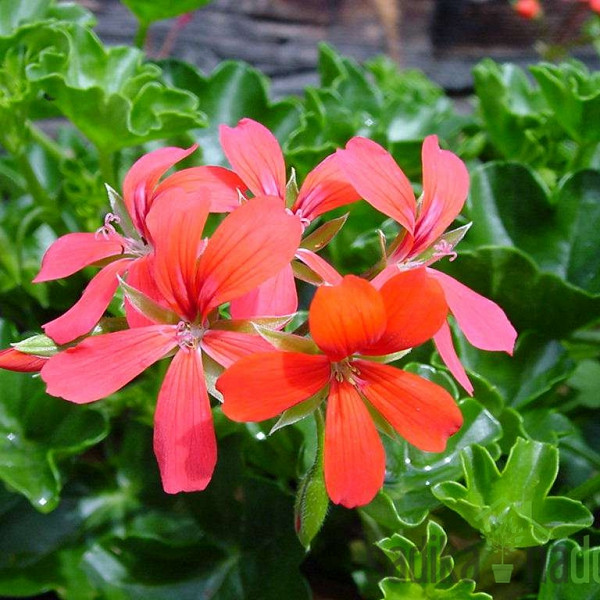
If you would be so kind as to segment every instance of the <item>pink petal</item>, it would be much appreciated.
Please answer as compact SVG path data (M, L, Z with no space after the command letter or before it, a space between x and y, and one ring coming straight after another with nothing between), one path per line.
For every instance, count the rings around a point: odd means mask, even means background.
M367 409L357 390L347 382L338 383L334 378L331 383L327 406L324 454L324 469L326 488L332 502L351 508L369 503L375 496L383 484L385 471L385 452L377 430Z
M71 233L58 238L49 248L43 257L40 271L33 281L37 283L69 276L85 267L103 259L123 254L125 242L118 234L111 234L107 239L100 234L88 233Z
M299 353L276 351L272 352L252 354L237 361L222 374L217 381L216 388L224 395L223 413L229 418L235 421L247 422L261 421L275 416L287 409L309 398L327 385L331 375L330 361L324 355L311 355Z
M451 277L433 269L427 269L429 275L436 278L443 288L448 305L460 328L469 342L474 346L483 350L498 351L504 351L512 355L517 335L516 331L501 308L490 300L480 295Z
M422 150L423 172L423 197L415 231L415 239L411 254L418 254L430 246L447 228L461 211L467 197L469 186L469 176L465 165L457 156L450 152L439 148L437 137L432 135L425 139Z
M342 282L343 277L330 264L317 254L305 248L298 248L295 254L296 258L306 265L322 278L324 284L332 285L336 285Z
M340 167L348 180L362 197L376 209L395 220L412 234L415 226L416 201L409 181L388 152L378 144L366 138L354 137L346 144L346 149L337 151Z
M285 211L279 198L271 197L257 197L248 201L227 216L210 239L198 265L198 278L200 289L199 300L205 315L213 308L223 303L243 295L277 274L290 262L300 242L302 226L298 218Z
M301 216L311 221L318 216L335 208L352 203L360 199L360 195L348 181L340 168L338 156L334 154L324 159L319 165L309 173L301 186L297 200L292 208L293 212L301 211Z
M0 368L12 371L21 372L39 372L48 359L20 352L12 348L7 348L9 349L0 350Z
M206 331L202 339L202 350L222 366L228 367L241 358L257 352L269 352L275 350L272 346L260 336L246 333L222 330L211 330Z
M224 125L220 125L220 139L225 155L235 171L247 185L254 195L270 195L285 198L286 179L284 158L279 143L275 137L266 127L255 121L246 118L239 121L238 125L234 128Z
M365 382L361 387L361 391L379 413L411 444L422 450L432 452L442 452L446 447L448 438L459 430L463 421L462 413L451 396L444 388L414 374L406 372L391 366L360 360L353 363L359 368L359 375Z
M188 193L193 193L204 189L210 199L210 212L216 213L221 212L229 212L240 206L239 194L246 192L247 186L237 174L225 168L216 166L201 166L181 170L167 177L156 189L155 195L159 195L167 189L175 187L182 189Z
M205 383L200 351L183 348L177 352L170 365L159 393L154 419L154 451L159 464L164 491L172 494L183 491L199 491L205 489L210 481L217 459L217 449L211 409Z
M467 392L472 397L474 389L462 364L455 350L449 325L446 321L435 335L434 340L436 347L443 361L455 378Z
M298 305L298 298L291 264L287 264L281 271L253 290L242 296L231 301L230 310L233 319L247 319L258 316L277 316L290 315L296 312Z
M165 356L177 346L176 326L162 325L154 325L89 337L76 346L49 358L40 375L47 385L47 393L51 395L61 397L76 403L88 403L110 395L131 381L148 367Z
M143 156L135 162L126 175L123 184L123 198L128 211L137 230L141 233L145 233L145 217L151 206L154 192L159 180L166 171L192 153L198 148L196 144L187 149L183 149L175 147L164 147L151 152Z
M125 272L131 264L134 259L122 259L109 264L99 271L90 281L77 303L61 316L43 325L44 332L58 344L65 344L79 337L88 333L96 326L117 290L118 284L117 276Z
M158 288L155 281L152 263L153 259L152 255L147 255L131 262L127 274L126 280L129 285L164 307L169 308ZM133 307L126 297L124 303L127 320L129 327L142 327L156 324Z

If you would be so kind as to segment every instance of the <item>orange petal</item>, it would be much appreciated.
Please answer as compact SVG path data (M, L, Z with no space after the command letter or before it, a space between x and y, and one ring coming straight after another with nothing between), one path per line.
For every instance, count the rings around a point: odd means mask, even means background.
M375 344L385 331L386 323L385 305L379 292L367 281L353 275L346 275L340 284L332 286L321 286L316 292L309 310L309 325L312 338L322 351L326 353L332 361L338 361Z
M118 288L118 276L124 273L132 263L132 259L121 259L113 262L104 267L91 279L77 303L61 316L43 325L44 332L58 344L66 344L81 336L90 332L96 325L101 318Z
M42 370L41 377L47 384L47 393L51 395L61 397L76 403L88 403L110 395L131 381L148 367L165 356L177 346L176 326L154 325L89 337L76 346L54 356L49 359Z
M293 212L302 211L302 217L311 221L321 214L356 201L360 199L360 195L348 181L340 168L338 156L334 154L327 157L308 174L299 191L298 197L292 208Z
M198 265L199 298L204 314L220 304L241 296L277 274L290 262L300 242L302 227L298 218L286 212L280 199L273 197L258 197L250 200L227 216L210 239Z
M412 234L415 224L416 202L410 183L391 155L378 144L366 138L354 137L346 144L346 149L337 151L340 166L345 176L363 198L375 208L396 221Z
M329 496L333 502L351 508L369 503L383 485L385 470L385 452L377 430L366 407L357 390L350 384L346 382L339 383L332 380L327 406L325 433L324 458L324 467L326 488Z
M239 121L237 127L220 126L220 141L228 161L255 196L264 195L278 196L283 199L285 195L286 179L284 158L279 143L275 137L266 127L251 119L246 118Z
M295 253L296 258L302 262L318 275L323 281L323 283L331 285L336 285L342 282L342 277L333 266L332 266L320 256L313 251L303 248L299 248Z
M123 184L123 199L133 223L139 232L143 233L145 229L145 217L151 206L154 192L159 180L166 171L178 162L182 160L197 149L197 144L187 149L183 149L175 147L164 147L151 152L143 156L135 162L126 175Z
M210 212L216 213L232 211L239 206L239 193L244 193L247 187L237 174L223 167L213 166L201 166L181 170L174 173L161 182L155 192L157 196L169 188L177 187L188 193L193 193L203 190L210 197Z
M241 358L259 352L268 352L273 351L273 346L260 336L241 332L221 330L207 330L202 339L202 350L222 366L228 367Z
M183 491L199 491L205 489L210 481L217 459L217 449L211 409L205 383L201 356L199 351L188 349L180 349L172 360L159 393L154 419L154 451L159 464L164 491L171 494Z
M362 353L374 356L388 354L417 346L432 338L442 325L448 315L448 309L442 287L432 278L427 276L425 269L416 269L405 271L391 277L381 288L380 292L385 305L387 320L387 326L384 334L378 342Z
M294 405L309 398L327 385L331 372L329 360L324 356L282 352L257 353L243 358L230 367L217 381L216 388L224 395L223 413L234 421L261 421L275 416Z
M415 255L420 253L436 241L461 211L467 197L469 186L469 176L465 164L453 153L439 148L437 136L432 135L425 139L422 149L423 175L423 197L415 231L415 238L411 254Z
M359 375L364 383L361 389L364 395L402 437L421 450L433 452L442 452L446 447L447 439L459 430L463 421L461 412L450 394L443 388L429 381L411 373L405 372L391 366L356 359L353 364L359 369Z
M209 198L202 194L195 196L185 193L178 188L169 188L156 199L147 219L147 224L155 249L153 265L157 287L176 313L193 321L197 315L197 299L196 276L198 260L204 247L202 232L208 216L210 203Z
M106 238L99 234L89 233L71 233L58 238L49 248L43 257L40 271L33 281L37 283L66 277L97 261L122 254L124 250L124 241L117 233Z
M21 372L39 372L48 359L20 352L12 348L7 348L9 349L0 350L0 368L12 371Z

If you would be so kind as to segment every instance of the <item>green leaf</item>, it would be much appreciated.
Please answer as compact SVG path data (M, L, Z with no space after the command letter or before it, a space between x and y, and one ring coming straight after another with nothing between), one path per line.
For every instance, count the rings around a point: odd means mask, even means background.
M547 102L553 110L557 121L572 138L579 142L592 142L596 143L600 141L600 72L590 73L586 66L578 61L572 60L558 65L543 63L530 68L542 91Z
M575 399L578 404L595 409L600 408L600 363L596 360L587 359L579 362L575 370L567 383L571 387L578 391Z
M545 569L542 577L538 600L594 600L600 596L600 583L598 569L600 558L600 547L589 547L589 536L584 536L584 545L582 549L574 540L566 539L558 540L550 546L546 559Z
M477 245L498 245L515 247L528 253L542 270L554 273L568 282L592 294L600 294L600 243L595 233L600 227L600 208L597 199L600 194L600 171L582 171L566 178L561 184L553 198L549 196L539 178L526 166L516 163L488 163L473 173L471 191L468 203L469 214L475 224L469 235L469 243Z
M142 23L149 24L155 21L172 18L186 13L194 11L210 2L212 0L177 0L177 2L156 2L152 0L121 0L127 6Z
M138 50L127 47L104 48L96 36L90 31L72 24L68 29L68 47L65 53L60 53L51 48L41 54L39 63L30 65L27 72L29 79L38 83L53 100L53 104L67 117L104 153L110 153L125 147L136 145L152 140L166 138L185 132L191 128L205 126L205 119L198 109L198 102L190 92L165 86L161 80L161 70L155 65L143 63L143 54Z
M410 539L398 534L382 540L376 544L386 555L399 573L399 577L388 577L381 581L380 586L386 600L492 600L490 595L483 593L474 593L475 581L462 580L449 587L447 584L439 585L451 577L455 562L452 557L443 553L447 543L447 536L442 527L433 521L428 521L425 536L420 547Z
M474 444L490 445L496 456L498 452L494 442L500 439L502 432L499 422L474 399L468 398L460 402L460 407L463 414L464 422L460 430L450 438L445 453L429 453L418 450L403 440L393 441L384 439L387 457L386 478L383 491L368 505L361 510L391 531L406 526L415 526L424 521L429 511L439 503L431 493L431 486L439 482L459 478L462 472L460 454L462 450Z
M519 438L511 450L504 469L500 472L489 452L477 444L464 450L461 456L466 482L465 486L453 481L436 484L431 490L437 499L460 515L473 527L481 532L492 545L504 548L524 547L542 545L553 539L570 534L591 525L593 518L591 514L581 503L565 497L547 497L558 473L558 451L556 447L539 442L529 441Z
M176 60L168 60L159 63L163 70L163 76L170 84L186 90L196 97L203 112L208 117L209 125L206 129L196 129L191 132L202 149L204 163L209 164L225 164L225 157L220 145L218 128L222 124L233 126L244 117L255 119L269 128L284 146L290 133L299 125L300 118L297 101L290 99L272 103L268 95L269 80L259 71L242 62L224 61L207 77L203 75L193 66Z
M98 411L70 404L66 401L46 396L42 382L38 379L25 374L0 371L0 478L8 485L21 493L40 511L47 512L55 509L58 503L63 481L59 463L67 457L81 453L107 436L108 430L107 419Z

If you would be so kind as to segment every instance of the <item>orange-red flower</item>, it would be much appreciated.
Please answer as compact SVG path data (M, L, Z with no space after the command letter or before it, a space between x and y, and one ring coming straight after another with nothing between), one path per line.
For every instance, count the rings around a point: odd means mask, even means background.
M270 347L260 337L219 328L211 314L222 304L245 293L273 275L291 260L300 240L301 226L294 217L278 209L278 198L261 197L250 200L226 218L207 242L201 236L210 207L208 198L193 198L174 187L157 198L145 221L145 226L154 243L154 253L148 256L148 277L156 286L155 303L149 298L132 298L132 305L146 308L142 317L146 324L126 330L86 338L83 342L50 358L40 372L49 393L77 403L88 403L110 395L132 380L155 362L175 352L160 390L155 415L154 446L165 491L171 493L204 489L210 480L216 461L216 442L204 374L203 353L226 367L244 354Z
M517 0L514 5L514 10L522 17L528 19L534 19L539 17L542 13L542 8L540 4L539 0Z
M13 348L7 348L9 349L0 350L0 368L18 372L39 372L46 362L48 358L40 357L20 352Z
M317 291L310 307L309 328L315 344L314 353L288 352L279 351L253 354L237 361L217 380L217 388L224 396L223 412L235 421L259 421L273 417L324 389L328 388L324 449L325 487L333 502L349 507L363 505L371 501L383 483L385 468L384 449L369 411L372 406L405 439L424 451L444 451L447 440L462 425L462 415L452 398L444 389L415 375L368 359L417 346L433 336L446 318L447 308L441 287L420 268L391 277L378 291L367 281L352 275L345 276L339 284L322 286Z
M428 136L424 141L422 151L423 175L423 193L418 203L409 181L389 153L378 144L369 139L357 137L351 139L343 150L338 150L340 168L364 199L377 209L395 220L406 229L390 246L390 254L386 258L386 266L372 282L377 288L397 272L427 266L445 256L454 256L454 246L464 234L455 235L453 241L448 241L443 234L461 211L468 194L469 178L466 166L455 154L439 148L437 136ZM469 342L480 349L512 353L517 333L500 307L451 277L428 267L427 276L434 279L442 286L448 307ZM444 322L433 338L442 358L460 384L471 394L473 387L454 349L448 324Z

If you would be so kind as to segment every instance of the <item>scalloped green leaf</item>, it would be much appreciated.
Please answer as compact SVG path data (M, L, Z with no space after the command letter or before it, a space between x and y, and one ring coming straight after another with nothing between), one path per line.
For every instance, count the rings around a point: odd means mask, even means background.
M434 521L428 521L425 535L420 546L410 539L399 534L383 539L376 544L386 555L398 572L399 576L385 578L379 583L385 600L491 600L491 596L485 593L475 593L475 582L470 580L461 580L449 587L447 580L451 577L455 562L452 557L443 553L447 543L447 536L443 528Z
M104 153L110 153L125 147L176 135L206 124L204 115L199 111L197 99L187 91L166 86L161 79L161 70L155 65L143 63L144 55L139 50L128 47L105 48L92 31L71 24L68 29L68 50L62 54L51 48L40 54L39 63L28 66L27 72L29 79L38 83L51 98L54 105L87 137Z
M384 438L387 458L385 487L372 502L361 510L388 529L392 531L404 526L415 526L424 521L431 509L438 505L438 501L431 493L431 486L442 481L457 479L461 474L461 451L473 444L490 445L496 457L499 453L495 443L501 438L502 430L498 421L474 399L466 398L459 403L464 419L464 423L461 429L449 439L446 451L442 453L429 453L418 450L403 440L390 441Z
M470 525L481 532L494 547L512 548L542 545L549 541L575 532L592 524L593 518L588 509L582 504L569 498L548 495L558 473L558 449L548 444L519 438L511 450L505 467L500 472L490 453L483 447L477 445L464 449L461 456L465 478L465 486L453 481L439 483L432 488L432 492L437 499L464 518Z

